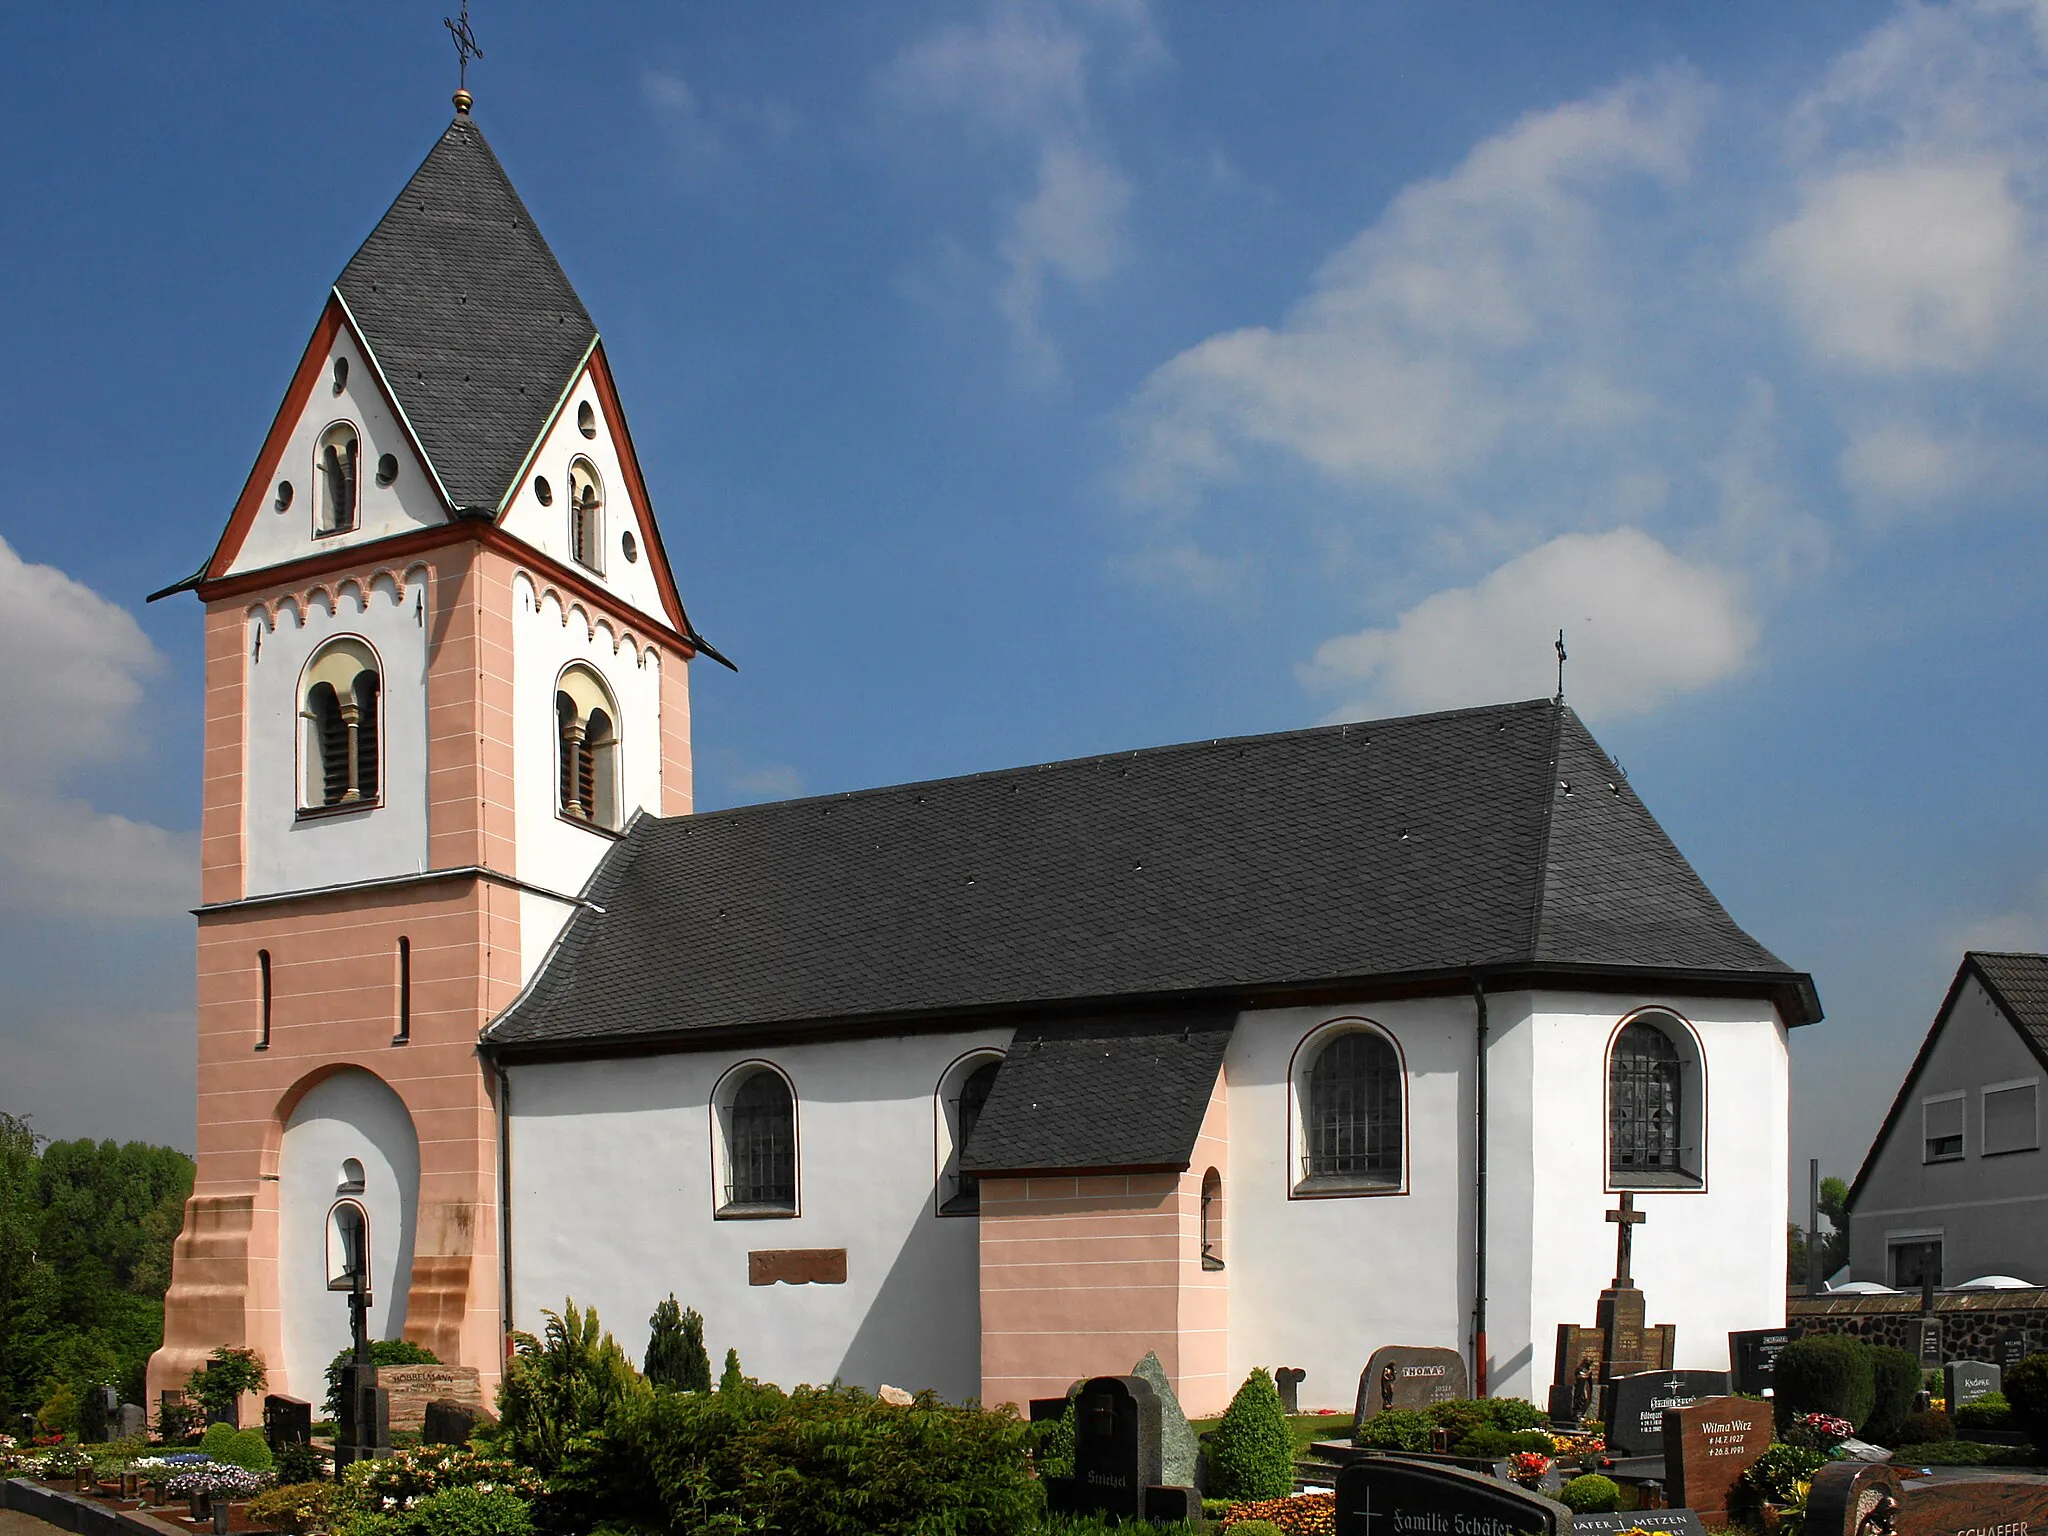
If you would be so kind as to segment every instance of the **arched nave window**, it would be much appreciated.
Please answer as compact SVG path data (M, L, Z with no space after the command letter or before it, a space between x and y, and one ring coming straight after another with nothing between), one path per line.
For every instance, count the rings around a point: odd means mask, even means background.
M618 713L610 693L595 671L580 665L567 668L557 685L556 704L558 736L558 808L564 817L615 830L618 824Z
M1200 1192L1200 1257L1204 1271L1219 1271L1225 1268L1223 1253L1223 1229L1224 1207L1221 1176L1213 1166L1204 1172Z
M587 459L579 457L572 460L569 467L570 504L569 510L571 551L575 560L588 569L601 572L603 489L595 468Z
M798 1152L795 1099L789 1082L774 1068L757 1062L734 1070L720 1085L714 1100L721 1154L719 1215L742 1216L796 1215L798 1191Z
M1293 1191L1300 1195L1399 1192L1405 1178L1404 1073L1400 1052L1384 1031L1362 1023L1326 1029L1297 1052L1295 1091L1299 1129L1297 1154L1299 1173Z
M1610 1047L1608 1067L1609 1175L1616 1187L1691 1186L1699 1183L1702 1080L1697 1049L1690 1031L1674 1016L1648 1012L1627 1021L1616 1033Z
M379 794L380 675L375 653L361 640L345 638L330 642L315 653L304 674L300 710L303 726L301 808L309 810L374 804Z
M950 1066L940 1084L939 1097L941 1164L939 1172L938 1210L941 1215L971 1215L979 1213L979 1179L960 1168L960 1158L987 1104L1003 1059L998 1053L974 1051Z
M315 453L314 480L317 490L315 501L315 532L321 535L352 531L357 521L360 441L356 428L348 422L338 422L326 429L319 438Z

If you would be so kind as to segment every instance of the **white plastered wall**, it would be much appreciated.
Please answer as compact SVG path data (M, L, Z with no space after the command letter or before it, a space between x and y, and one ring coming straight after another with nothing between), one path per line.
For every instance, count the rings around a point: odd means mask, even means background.
M1649 1322L1676 1324L1675 1366L1719 1371L1729 1368L1728 1331L1782 1326L1785 1320L1785 1248L1788 1213L1789 1057L1784 1029L1767 1000L1537 993L1530 1020L1525 1110L1509 1110L1502 1102L1519 1090L1494 1057L1494 1113L1525 1114L1529 1123L1530 1239L1521 1252L1495 1241L1492 1291L1504 1300L1517 1289L1529 1295L1526 1338L1508 1331L1508 1318L1496 1317L1491 1343L1502 1365L1526 1359L1529 1368L1504 1371L1499 1389L1543 1401L1553 1371L1556 1327L1564 1322L1593 1325L1596 1297L1613 1276L1616 1227L1603 1214L1619 1203L1607 1181L1607 1052L1616 1029L1627 1016L1646 1007L1665 1010L1690 1024L1705 1068L1704 1187L1685 1190L1635 1190L1635 1204L1648 1218L1634 1230L1633 1275L1646 1300ZM1494 1168L1512 1164L1496 1140ZM1683 1079L1688 1092L1699 1087L1690 1068Z
M668 624L645 535L634 513L619 455L587 365L514 493L500 522L506 532L603 588L621 602L664 625ZM598 473L603 493L599 570L573 559L568 491L570 461L579 456L588 459ZM580 408L586 404L594 414L595 437L586 438L578 426ZM536 492L536 478L547 479L553 503L543 507ZM626 557L621 536L630 531L638 545L636 561Z
M403 1332L416 1226L419 1157L416 1133L404 1105L390 1087L366 1071L350 1068L325 1079L309 1089L286 1120L279 1166L280 1291L283 1313L285 1368L282 1379L273 1375L270 1389L321 1403L326 1364L351 1341L347 1296L327 1289L327 1224L330 1208L342 1197L358 1201L368 1213L373 1300L367 1319L372 1339L397 1339ZM364 1165L364 1187L360 1194L340 1194L343 1162L352 1158Z
M582 662L602 678L618 707L616 722L619 821L622 827L637 808L658 815L661 804L661 655L607 617L591 614L582 603L522 571L513 579L514 791L518 877L548 891L571 896L580 890L614 839L558 813L559 737L555 701L557 683L566 667ZM522 979L531 976L572 909L564 903L522 902Z
M248 709L245 814L246 895L261 895L406 874L424 870L427 853L427 611L430 607L427 568L417 565L405 572L343 578L334 587L251 610L245 628ZM381 670L379 713L379 802L363 809L300 815L306 742L300 718L300 685L307 662L322 645L342 635L360 638L376 652Z
M871 1389L886 1383L960 1400L979 1391L978 1219L934 1214L937 1089L949 1065L974 1047L1007 1048L1009 1029L511 1067L511 1239L516 1326L537 1330L542 1309L595 1303L606 1326L637 1361L645 1350L648 1317L670 1292L703 1314L714 1371L728 1347L737 1347L747 1374L787 1386L841 1379ZM749 1059L773 1063L795 1084L801 1216L791 1218L715 1220L711 1095L724 1072ZM749 1251L836 1248L847 1250L846 1284L750 1285Z
M347 327L340 330L309 400L293 427L275 471L262 488L259 510L229 568L230 574L262 569L316 554L324 555L421 528L441 525L447 520L442 499ZM315 454L318 439L332 425L346 419L359 429L358 517L354 530L315 536L316 479ZM387 452L397 459L400 471L390 486L376 484L377 460ZM347 380L339 395L331 388L332 364L337 357L348 362ZM288 508L275 509L279 480L290 481L294 493Z

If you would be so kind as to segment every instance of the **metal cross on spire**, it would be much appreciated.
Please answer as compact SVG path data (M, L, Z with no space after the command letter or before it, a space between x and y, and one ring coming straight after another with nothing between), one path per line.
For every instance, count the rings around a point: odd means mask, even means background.
M459 17L454 19L444 17L444 25L450 33L458 52L459 74L458 107L467 108L466 74L467 64L472 57L480 59L485 55L477 43L467 12L467 0L463 0Z
M1557 662L1557 688L1555 702L1562 704L1564 697L1564 671L1567 655L1565 644L1565 632L1561 627L1554 645Z

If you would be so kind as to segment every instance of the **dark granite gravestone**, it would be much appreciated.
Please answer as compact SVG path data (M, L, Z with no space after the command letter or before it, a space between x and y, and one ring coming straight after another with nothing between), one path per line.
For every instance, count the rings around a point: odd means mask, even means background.
M1664 1448L1663 1415L1667 1410L1687 1408L1701 1398L1726 1396L1730 1386L1728 1372L1673 1370L1643 1373L1620 1378L1609 1384L1605 1433L1609 1455L1619 1458L1661 1456Z
M273 1452L288 1444L309 1444L311 1439L311 1403L281 1394L270 1394L264 1398L264 1427L266 1439Z
M1572 1522L1572 1536L1607 1536L1624 1532L1641 1531L1650 1536L1707 1536L1707 1529L1698 1514L1688 1508L1605 1514L1574 1514Z
M1299 1413L1298 1388L1308 1373L1303 1368L1283 1367L1276 1371L1275 1380L1282 1404L1283 1412L1291 1416Z
M1991 1360L2000 1367L2001 1372L2009 1372L2032 1352L2029 1347L2028 1335L2024 1329L2007 1329L1995 1338Z
M1894 1536L2038 1536L2048 1529L2048 1480L1992 1476L1948 1481L1903 1483L1893 1467L1872 1464L1837 1463L1820 1469L1812 1482L1804 1528L1805 1536L1867 1536L1874 1531L1890 1532Z
M1977 1361L1952 1361L1943 1367L1943 1376L1948 1413L1952 1415L1960 1408L1983 1396L2001 1391L2002 1374L1998 1365Z
M115 1433L119 1439L136 1439L147 1435L147 1414L139 1404L123 1403L115 1411Z
M1728 1334L1733 1391L1753 1396L1767 1395L1773 1392L1776 1357L1792 1339L1790 1328L1732 1331Z
M1482 1536L1560 1536L1573 1530L1572 1517L1563 1505L1487 1476L1441 1465L1375 1456L1348 1464L1336 1472L1336 1536L1451 1536L1455 1533L1478 1533Z
M1469 1386L1463 1355L1456 1350L1429 1347L1389 1346L1375 1350L1359 1380L1355 1423L1361 1425L1369 1418L1388 1409L1422 1409L1433 1403L1470 1397Z
M1663 1415L1665 1480L1675 1504L1698 1514L1703 1520L1718 1525L1727 1523L1730 1491L1742 1474L1770 1447L1774 1428L1771 1406L1753 1399L1729 1396L1700 1399L1688 1407L1666 1410Z
M341 1410L335 1448L336 1471L357 1460L387 1459L391 1456L388 1395L375 1384L377 1367L349 1364L342 1367L340 1400Z
M422 1443L426 1445L466 1446L471 1443L474 1432L481 1426L495 1425L496 1420L489 1412L476 1405L450 1399L438 1399L427 1403L423 1414Z
M1075 1401L1074 1477L1050 1480L1048 1492L1054 1508L1069 1513L1096 1512L1124 1520L1142 1516L1146 1487L1161 1483L1160 1405L1149 1383L1139 1376L1092 1378L1082 1385Z
M1868 1463L1838 1462L1820 1468L1812 1478L1802 1530L1805 1536L1869 1536L1872 1531L1892 1532L1902 1488L1897 1472L1889 1466Z
M1199 1448L1195 1434L1182 1409L1175 1392L1155 1352L1149 1352L1133 1369L1133 1374L1142 1378L1151 1386L1160 1406L1160 1440L1161 1474L1152 1480L1155 1484L1191 1488L1196 1482Z
M1918 1358L1924 1370L1939 1370L1944 1363L1941 1321L1932 1315L1918 1319L1916 1341Z

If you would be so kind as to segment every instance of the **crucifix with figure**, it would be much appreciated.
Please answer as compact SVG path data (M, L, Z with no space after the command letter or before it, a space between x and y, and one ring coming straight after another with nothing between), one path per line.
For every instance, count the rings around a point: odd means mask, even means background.
M1646 1300L1632 1278L1634 1230L1647 1221L1647 1213L1637 1209L1632 1192L1621 1192L1617 1208L1604 1212L1604 1220L1616 1228L1615 1274L1609 1286L1599 1294L1594 1327L1559 1324L1550 1408L1558 1421L1576 1421L1603 1410L1607 1387L1616 1377L1672 1369L1675 1341L1674 1325L1646 1325Z
M1635 1209L1633 1193L1623 1192L1620 1197L1619 1208L1605 1212L1605 1220L1618 1226L1615 1276L1611 1283L1611 1289L1620 1290L1634 1287L1631 1274L1632 1260L1633 1228L1647 1221L1647 1214Z

